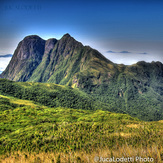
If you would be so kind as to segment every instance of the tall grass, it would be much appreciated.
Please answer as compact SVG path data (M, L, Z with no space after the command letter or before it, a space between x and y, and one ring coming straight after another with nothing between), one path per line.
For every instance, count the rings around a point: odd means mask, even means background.
M156 145L151 146L153 147L147 148L132 148L134 147L126 145L121 146L117 149L111 149L113 150L106 148L107 149L102 149L98 148L89 153L85 151L79 151L73 152L69 151L68 153L60 152L55 152L57 153L51 152L46 152L48 153L42 152L38 153L32 152L33 153L25 152L18 151L16 152L11 153L13 154L8 154L1 156L1 160L0 161L3 163L60 163L87 163L102 162L100 159L111 159L111 158L115 160L118 158L126 158L132 162L136 163L138 162L142 163L145 162L162 163L163 159L163 155L162 146L161 148ZM106 161L102 160L104 161L103 162L108 162ZM150 161L146 161L146 159L148 160ZM112 161L107 161L110 162Z

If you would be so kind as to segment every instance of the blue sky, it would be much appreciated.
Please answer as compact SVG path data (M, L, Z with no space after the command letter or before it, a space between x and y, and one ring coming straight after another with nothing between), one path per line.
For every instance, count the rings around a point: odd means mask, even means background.
M13 54L17 45L25 36L34 34L38 35L44 39L53 38L60 39L67 32L77 40L98 50L109 59L117 63L132 64L138 61L143 60L150 62L154 60L163 62L162 53L163 55L163 1L155 0L86 0L56 0L52 1L44 0L1 0L0 5L0 55L9 54ZM5 57L0 57L0 69L4 69L7 61Z

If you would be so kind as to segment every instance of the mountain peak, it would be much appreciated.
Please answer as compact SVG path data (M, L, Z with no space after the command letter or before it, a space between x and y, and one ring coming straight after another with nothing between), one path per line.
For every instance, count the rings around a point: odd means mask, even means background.
M72 36L68 33L67 33L62 36L64 37L70 37Z
M42 38L37 35L28 35L30 36L26 36L23 40L36 39L40 39L44 40Z
M65 33L61 39L73 39L71 38L75 39L68 33L66 33L66 35Z

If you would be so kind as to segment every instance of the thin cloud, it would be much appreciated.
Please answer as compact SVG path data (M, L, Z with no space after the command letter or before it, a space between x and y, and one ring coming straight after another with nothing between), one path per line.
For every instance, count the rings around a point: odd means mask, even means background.
M109 53L130 53L132 52L126 51L122 51L118 52L109 50L109 51L106 52Z
M144 54L144 55L149 53L144 52L142 53L137 53L140 54Z
M120 51L122 52L118 52L121 53L132 53L128 51Z
M117 53L117 52L109 50L109 51L106 52L108 53Z
M105 52L108 53L118 53L125 54L134 53L126 50L118 52L110 50ZM149 53L146 52L141 52L136 54L140 54L145 55Z
M2 58L12 57L14 55L10 54L5 54L7 55L0 55L0 58L4 57Z

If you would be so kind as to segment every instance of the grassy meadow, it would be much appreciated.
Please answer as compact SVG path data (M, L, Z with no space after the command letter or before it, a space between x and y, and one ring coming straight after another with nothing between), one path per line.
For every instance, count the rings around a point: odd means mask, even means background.
M48 107L30 100L19 99L11 96L0 95L0 162L15 162L13 163L22 162L31 162L36 163L43 162L53 162L60 163L58 162L72 163L85 162L83 163L91 162L89 163L97 162L93 159L97 157L95 156L106 158L104 157L113 158L132 157L153 158L155 163L160 163L163 159L163 146L162 148L163 140L163 121L151 122L147 122L141 121L126 114L114 113L108 111L96 110L85 110L60 107Z

